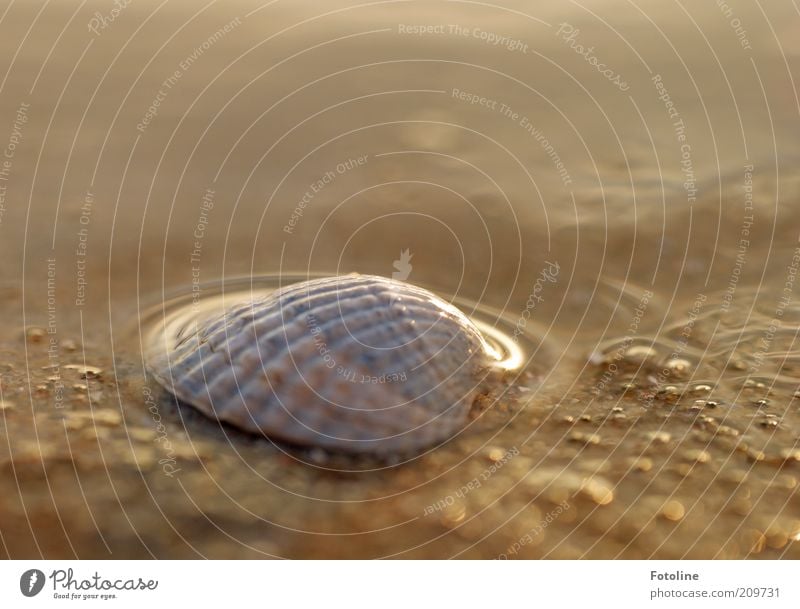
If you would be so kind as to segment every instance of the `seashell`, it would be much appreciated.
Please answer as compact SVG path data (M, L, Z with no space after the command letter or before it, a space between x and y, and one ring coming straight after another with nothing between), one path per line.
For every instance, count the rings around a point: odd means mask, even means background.
M237 305L163 346L148 362L149 370L168 391L208 416L248 431L297 444L356 453L383 453L417 451L452 437L466 425L473 400L485 391L487 379L494 378L499 355L465 314L429 291L404 282L380 277L355 274L301 282Z

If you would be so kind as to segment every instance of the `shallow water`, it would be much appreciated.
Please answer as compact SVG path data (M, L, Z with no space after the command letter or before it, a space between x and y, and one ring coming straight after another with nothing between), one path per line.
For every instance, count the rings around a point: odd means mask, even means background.
M112 15L112 4L91 1L81 7L35 2L0 4L0 273L0 421L7 441L0 443L0 554L12 557L593 557L799 557L800 401L797 205L800 196L797 7L790 1L697 6L678 3L527 4L290 2L236 2L208 4L135 2ZM411 460L373 461L278 445L215 424L171 399L144 374L143 339L153 328L152 311L196 294L205 302L242 278L347 273L395 274L524 333L527 374L511 394L485 412L471 432Z

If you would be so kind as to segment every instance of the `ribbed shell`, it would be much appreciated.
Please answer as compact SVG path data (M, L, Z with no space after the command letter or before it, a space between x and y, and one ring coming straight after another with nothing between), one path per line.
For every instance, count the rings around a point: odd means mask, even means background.
M352 452L386 453L418 450L452 436L466 424L468 412L495 355L473 323L457 309L426 290L398 281L375 276L351 275L299 282L261 298L239 304L176 342L173 348L149 361L150 371L169 391L207 415L245 430L298 444Z

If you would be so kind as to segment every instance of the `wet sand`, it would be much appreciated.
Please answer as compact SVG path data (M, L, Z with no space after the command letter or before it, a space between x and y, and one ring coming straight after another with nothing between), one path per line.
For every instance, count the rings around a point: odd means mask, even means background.
M0 556L11 558L373 558L800 558L800 414L798 228L800 105L797 94L800 16L791 2L689 5L607 1L592 7L514 3L495 8L471 3L251 3L239 1L206 5L90 2L81 8L32 2L0 5L0 426ZM494 310L499 325L523 330L528 362L519 382L457 438L424 454L372 461L282 445L224 428L173 400L145 374L142 347L155 311L176 298L210 293L220 285L247 276L359 272L391 276L404 249L413 253L406 279L452 298Z

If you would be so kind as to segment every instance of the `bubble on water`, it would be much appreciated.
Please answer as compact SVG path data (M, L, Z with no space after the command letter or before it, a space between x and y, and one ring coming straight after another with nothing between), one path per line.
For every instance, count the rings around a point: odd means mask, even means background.
M698 463L707 463L711 459L711 455L705 450L699 449L690 449L685 452L683 456L688 460Z
M587 445L599 445L601 442L601 437L596 434L589 434L581 432L573 432L569 437L569 441Z
M770 527L765 534L767 547L768 546L773 549L779 550L786 546L789 541L789 536L782 530L775 526Z

